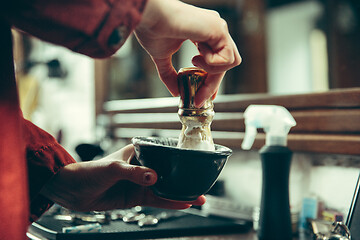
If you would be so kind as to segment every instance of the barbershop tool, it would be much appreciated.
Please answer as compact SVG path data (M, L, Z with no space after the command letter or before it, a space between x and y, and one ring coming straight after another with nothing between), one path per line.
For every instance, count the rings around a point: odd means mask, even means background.
M106 213L95 213L90 214L88 213L72 213L68 214L60 214L54 215L54 219L55 219L72 223L77 224L89 223L93 223L108 224L111 219L110 215Z
M67 227L63 227L62 230L63 233L77 234L84 233L98 233L101 231L102 227L99 223L95 223L91 224L82 225Z
M182 128L177 146L180 148L194 149L199 150L210 150L214 152L215 148L210 128L211 123L214 117L213 103L212 99L206 100L203 106L198 109L195 105L195 99L196 93L207 77L207 72L197 67L181 68L178 74L178 86L180 93L180 101L178 115L182 124Z
M151 226L155 226L161 221L168 220L188 215L186 213L178 211L171 212L167 212L165 211L155 215L148 215L144 218L139 220L138 222L138 226L140 227Z
M137 222L146 217L147 216L143 213L130 213L126 215L122 218L123 222L128 223L133 223Z
M59 211L55 212L53 215L54 219L71 223L76 224L96 223L105 224L109 224L110 221L122 220L122 221L130 223L131 222L136 222L143 217L143 208L140 206L136 206L129 209L119 209L108 211L100 211L86 212L86 213L71 211L67 209L63 208Z
M351 239L351 235L350 231L346 225L342 222L333 222L331 225L331 222L324 221L318 220L311 220L310 223L311 228L314 240L349 240Z
M260 240L277 239L288 240L292 240L292 228L289 199L289 179L292 151L287 146L287 135L291 127L295 126L296 122L292 116L284 107L272 105L250 105L244 113L246 127L245 136L241 147L246 150L250 149L255 139L257 132L257 128L263 128L266 134L266 145L260 149L260 154L262 162L262 190L258 236Z

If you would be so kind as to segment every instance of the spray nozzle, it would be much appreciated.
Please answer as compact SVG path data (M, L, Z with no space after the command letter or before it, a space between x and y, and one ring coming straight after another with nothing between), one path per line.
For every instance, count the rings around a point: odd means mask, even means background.
M296 125L296 123L294 119L287 109L281 106L273 105L251 105L244 111L245 124L246 126L244 139L242 143L242 148L246 150L250 149L255 139L257 132L257 128L263 128L266 135L266 145L275 146L275 145L282 146L287 146L287 135L292 127Z

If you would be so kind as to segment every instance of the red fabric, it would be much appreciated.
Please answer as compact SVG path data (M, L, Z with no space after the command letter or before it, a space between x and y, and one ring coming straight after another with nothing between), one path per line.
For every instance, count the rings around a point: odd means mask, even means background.
M52 205L52 202L41 195L39 193L44 184L60 169L64 166L75 161L57 142L53 137L27 120L23 119L23 138L26 144L25 150L28 167L28 173L30 196L30 222L35 221L45 211Z
M126 35L122 36L123 40L130 34L140 19L146 0L12 0L1 6L0 13L0 195L0 240L15 240L26 239L26 231L29 223L35 220L51 205L51 201L39 194L40 188L60 169L67 164L74 162L73 158L58 144L54 138L31 123L23 119L19 105L14 73L10 27L14 26L46 41L62 45L78 52L94 57L107 57L114 53L121 45L113 46L108 45L110 35L119 27L126 28Z
M20 112L14 79L14 73L12 64L11 41L11 36L10 29L7 25L0 21L0 45L1 49L0 60L0 148L0 212L0 240L15 239L24 239L24 234L27 228L28 204L27 176L26 163L24 156L25 151L24 144L22 140L21 123L19 116Z
M107 57L114 53L119 47L114 48L108 45L108 40L111 34L120 26L124 26L128 29L127 35L131 33L140 20L142 12L146 4L146 0L34 0L30 1L26 1L27 6L20 9L4 11L3 15L12 25L41 39L47 41L67 47L74 51L82 53L92 57L100 58ZM125 40L127 36L123 36Z

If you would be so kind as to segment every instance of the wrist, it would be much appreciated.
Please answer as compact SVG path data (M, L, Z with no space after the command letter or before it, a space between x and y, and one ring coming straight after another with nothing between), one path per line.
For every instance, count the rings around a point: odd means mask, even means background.
M143 30L151 28L158 23L158 19L160 3L159 4L158 0L147 0L147 2L143 11L141 19L135 30Z
M180 23L174 23L175 17L181 15L179 12L183 10L184 6L189 5L177 0L148 0L142 15L141 21L136 28L135 31L151 31L160 32L164 33L163 30L169 31L173 30L171 26L175 24L177 25Z

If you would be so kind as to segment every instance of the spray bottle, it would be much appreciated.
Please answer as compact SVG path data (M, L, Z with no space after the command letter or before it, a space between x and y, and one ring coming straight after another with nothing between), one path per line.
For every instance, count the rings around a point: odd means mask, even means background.
M244 113L245 123L246 127L245 132L245 136L241 147L246 150L250 149L255 139L257 132L257 128L263 128L266 135L266 144L260 150L260 154L262 162L262 189L258 236L260 240L279 239L283 240L292 239L292 229L289 199L289 179L292 151L287 146L287 136L291 127L295 126L296 122L290 113L283 106L269 105L250 105Z

